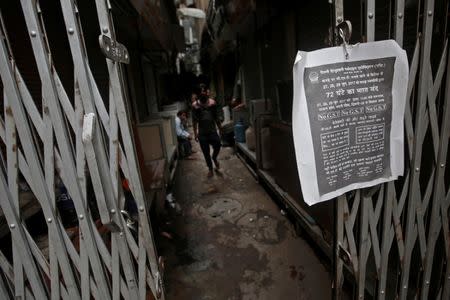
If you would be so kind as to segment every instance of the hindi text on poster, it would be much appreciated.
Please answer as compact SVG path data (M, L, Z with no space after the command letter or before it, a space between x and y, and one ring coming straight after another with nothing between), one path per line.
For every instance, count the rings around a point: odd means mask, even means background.
M305 93L311 127L319 188L319 193L324 194L352 183L370 180L382 175L390 176L389 159L389 142L390 132L393 70L396 57L330 64L304 69L304 81Z
M336 197L350 190L367 187L396 179L403 174L404 164L403 154L404 150L403 123L408 77L408 63L405 51L394 40L357 44L350 47L347 60L341 47L333 47L310 52L298 52L294 68L293 130L297 164L304 201L310 205Z

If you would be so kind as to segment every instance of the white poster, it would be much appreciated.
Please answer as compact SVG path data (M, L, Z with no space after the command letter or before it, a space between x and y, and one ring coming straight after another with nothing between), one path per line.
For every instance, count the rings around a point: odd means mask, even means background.
M406 53L394 40L388 40L347 46L348 58L346 59L343 46L323 49L311 52L298 52L293 69L294 98L293 103L293 133L297 164L304 200L307 204L311 205L334 198L351 190L367 187L394 180L403 175L404 167L404 150L403 123L408 81L408 62Z

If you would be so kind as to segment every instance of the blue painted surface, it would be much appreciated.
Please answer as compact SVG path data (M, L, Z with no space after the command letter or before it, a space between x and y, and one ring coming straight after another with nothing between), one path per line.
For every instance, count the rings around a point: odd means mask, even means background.
M245 133L246 127L242 120L240 120L235 124L234 129L235 138L236 142L243 143L245 143L246 139L245 138Z

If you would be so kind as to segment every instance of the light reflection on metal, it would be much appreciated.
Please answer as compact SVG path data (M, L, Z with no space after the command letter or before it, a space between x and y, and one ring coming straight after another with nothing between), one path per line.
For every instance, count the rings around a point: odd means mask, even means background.
M200 19L205 19L206 17L206 15L204 11L200 9L194 8L190 8L182 7L177 10L177 15L178 13L179 17L190 17Z

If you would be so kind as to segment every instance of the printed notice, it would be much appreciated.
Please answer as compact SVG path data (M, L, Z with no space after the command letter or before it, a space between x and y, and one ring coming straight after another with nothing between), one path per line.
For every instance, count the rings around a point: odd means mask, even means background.
M294 69L293 127L298 167L305 202L312 204L333 198L353 189L367 187L395 179L403 174L403 116L408 78L408 68L406 54L393 40L355 45L350 54L350 59L346 60L341 47L329 48L307 53L299 51Z
M312 135L319 189L321 195L356 182L371 180L381 176L390 176L389 147L392 96L391 95L395 57L384 58L354 62L344 62L319 66L305 69L304 74L304 84Z

